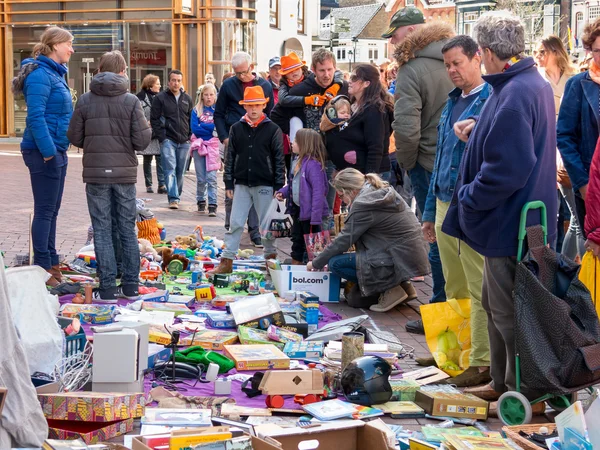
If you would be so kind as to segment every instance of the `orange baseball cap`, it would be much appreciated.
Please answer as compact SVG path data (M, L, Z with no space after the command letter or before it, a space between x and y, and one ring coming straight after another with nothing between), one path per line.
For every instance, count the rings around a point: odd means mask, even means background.
M251 104L265 104L269 102L269 98L265 98L263 90L261 86L253 86L251 87L247 87L244 92L244 99L238 102L240 105Z
M282 75L285 75L289 73L306 65L306 61L302 61L293 51L289 54L281 57L281 68L278 72Z

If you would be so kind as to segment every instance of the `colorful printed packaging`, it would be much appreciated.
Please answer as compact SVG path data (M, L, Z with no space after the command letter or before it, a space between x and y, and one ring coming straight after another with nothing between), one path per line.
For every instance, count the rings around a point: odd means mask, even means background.
M283 352L273 345L225 345L225 355L234 360L236 365L235 368L240 371L250 371L280 369L289 369L290 365L290 359Z
M306 358L310 359L315 358L320 358L323 356L324 348L324 343L321 341L315 341L313 342L290 342L286 343L283 352L289 357L293 359L301 359Z
M268 337L274 341L283 343L294 342L299 342L303 340L302 335L298 334L282 328L272 325L267 330Z
M65 304L63 308L61 314L64 317L72 318L75 317L80 317L83 322L94 324L101 324L112 323L115 306L111 305L69 304Z
M146 400L143 393L107 393L85 392L72 392L69 393L41 394L37 396L41 404L44 416L48 419L89 422L110 422L123 419L143 417Z

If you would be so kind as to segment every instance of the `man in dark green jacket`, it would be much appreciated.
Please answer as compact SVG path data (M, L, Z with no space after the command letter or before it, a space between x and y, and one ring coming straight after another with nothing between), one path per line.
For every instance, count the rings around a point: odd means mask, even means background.
M433 22L425 24L422 13L414 7L406 7L396 13L392 18L389 29L382 36L397 44L394 55L399 65L395 95L396 100L392 127L395 133L396 151L397 160L403 169L408 171L419 210L423 213L436 153L437 135L437 127L449 93L454 87L447 75L443 60L442 49L446 41L455 34L451 25L441 22ZM430 247L429 257L432 270L433 285L433 296L431 302L445 301L444 280L437 246L434 242ZM422 322L416 321L406 326L408 331L424 334Z

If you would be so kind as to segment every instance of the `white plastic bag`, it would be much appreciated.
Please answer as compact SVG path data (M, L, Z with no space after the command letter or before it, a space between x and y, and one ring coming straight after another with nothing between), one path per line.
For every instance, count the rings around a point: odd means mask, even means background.
M265 219L261 224L261 236L268 239L291 237L292 225L293 223L290 215L285 213L285 202L281 202L274 198Z

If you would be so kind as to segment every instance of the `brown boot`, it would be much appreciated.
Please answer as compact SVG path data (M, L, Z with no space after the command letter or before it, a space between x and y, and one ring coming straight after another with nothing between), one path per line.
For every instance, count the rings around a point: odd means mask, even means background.
M408 281L402 282L401 285L408 297L407 297L406 301L417 299L417 292L410 280Z
M54 265L56 266L52 266L48 271L59 283L63 281L62 273L60 270L60 265Z
M207 273L210 275L221 274L228 274L233 272L233 259L221 258L220 264L215 268Z
M303 262L298 260L292 259L291 265L306 265Z
M46 286L49 287L53 288L58 286L60 283L57 279L52 276L50 276L50 277L46 282Z

